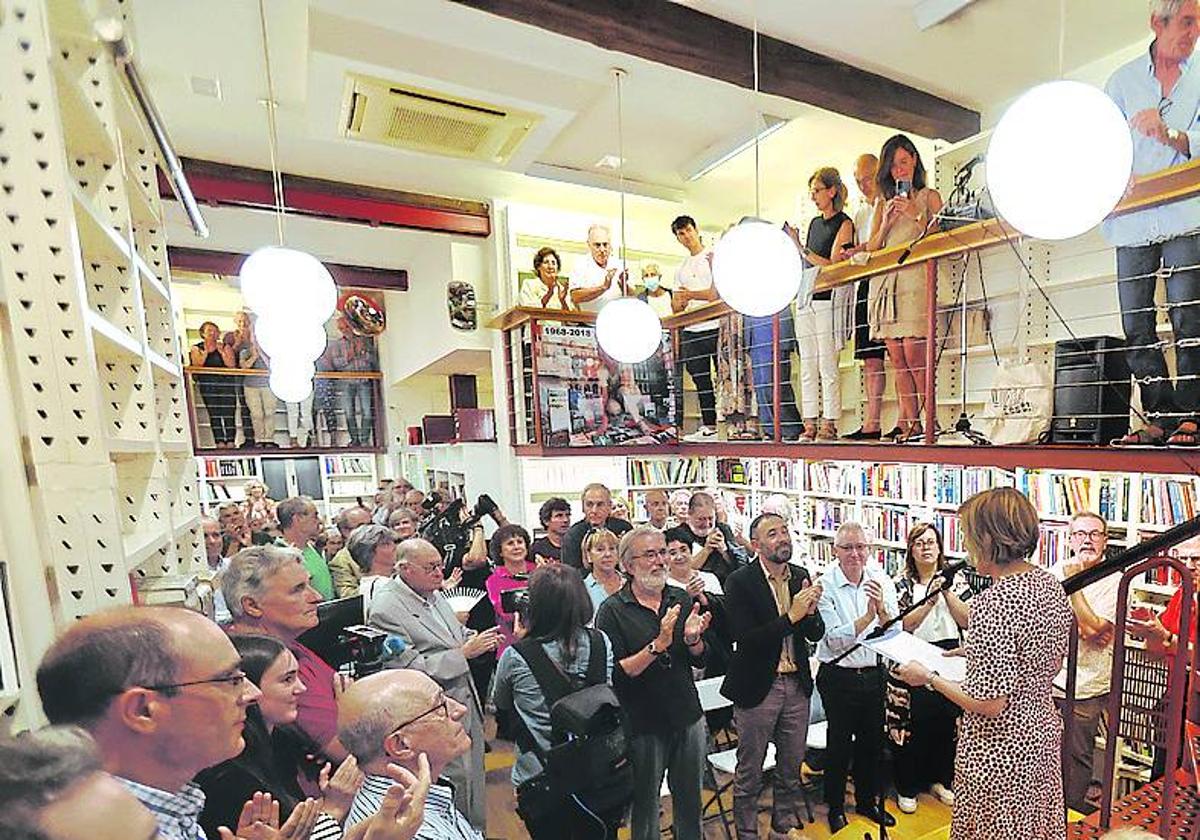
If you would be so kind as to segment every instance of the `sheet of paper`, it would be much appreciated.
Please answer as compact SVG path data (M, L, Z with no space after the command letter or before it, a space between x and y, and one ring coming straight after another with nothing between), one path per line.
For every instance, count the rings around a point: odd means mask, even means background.
M863 646L898 664L902 664L915 660L949 680L962 683L966 676L966 657L945 657L943 649L916 637L910 633L897 629L880 638L862 640Z

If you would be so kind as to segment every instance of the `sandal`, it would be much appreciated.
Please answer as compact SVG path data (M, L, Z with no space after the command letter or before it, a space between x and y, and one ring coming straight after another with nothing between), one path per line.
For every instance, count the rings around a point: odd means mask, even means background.
M1162 446L1166 442L1164 429L1154 425L1148 425L1141 429L1133 431L1119 438L1113 439L1109 444L1115 447L1135 447ZM1192 421L1184 421L1189 423Z
M833 421L821 421L814 439L819 442L826 442L837 441L839 438L836 427Z
M797 443L805 444L815 442L817 435L816 422L804 421L801 433L796 439Z
M1194 420L1183 420L1166 440L1166 446L1185 447L1195 447L1200 445L1200 426Z
M889 431L882 435L882 439L895 443L901 442L901 438L904 436L904 432L900 425L898 424Z

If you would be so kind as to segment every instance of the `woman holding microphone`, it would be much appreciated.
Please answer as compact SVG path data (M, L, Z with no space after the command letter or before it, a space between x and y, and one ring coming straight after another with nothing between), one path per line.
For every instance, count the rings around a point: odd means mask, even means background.
M1052 698L1052 681L1062 666L1072 626L1072 612L1061 584L1047 571L1027 561L1038 545L1038 513L1017 489L1001 488L974 495L959 510L968 556L979 572L993 578L994 584L970 601L966 680L959 684L916 662L908 662L897 673L909 685L931 689L964 709L955 760L954 808L950 840L990 840L1002 837L1060 840L1066 836L1061 769L1062 724Z

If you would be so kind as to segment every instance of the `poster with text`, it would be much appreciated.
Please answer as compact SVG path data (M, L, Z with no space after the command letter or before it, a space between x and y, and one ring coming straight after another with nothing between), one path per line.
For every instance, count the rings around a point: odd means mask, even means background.
M539 323L534 326L534 352L537 363L538 396L543 446L551 447L621 446L675 443L678 435L673 361L669 335L664 332L659 351L644 362L632 365L620 363L603 354L596 341L594 326Z

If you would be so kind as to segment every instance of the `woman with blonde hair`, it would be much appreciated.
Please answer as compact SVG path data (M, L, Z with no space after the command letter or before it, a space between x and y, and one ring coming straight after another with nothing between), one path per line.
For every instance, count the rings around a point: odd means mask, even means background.
M618 567L618 554L619 540L615 533L605 528L599 528L590 532L585 538L582 545L583 559L586 568L590 570L584 580L585 587L595 609L624 585L625 576Z
M799 438L799 442L830 441L838 439L836 425L841 413L839 373L837 359L840 346L835 337L832 291L814 292L809 305L798 309L795 323L796 343L801 362L801 413L805 428ZM852 220L843 211L848 191L835 167L823 167L813 174L809 182L810 196L819 213L810 223L805 244L799 248L808 265L829 266L834 256L853 243L854 229Z
M950 840L991 840L1002 837L1061 840L1066 834L1061 768L1062 721L1053 702L1052 685L1065 656L1074 617L1061 584L1048 571L1029 562L1039 540L1039 515L1024 495L1011 487L977 493L960 507L959 513L968 557L979 573L993 578L993 585L970 600L966 677L962 683L952 681L920 663L912 661L900 667L897 675L911 686L933 690L964 709L956 752L953 790L955 801Z

